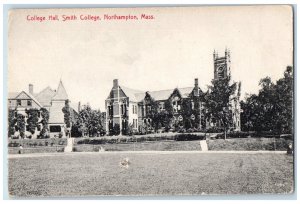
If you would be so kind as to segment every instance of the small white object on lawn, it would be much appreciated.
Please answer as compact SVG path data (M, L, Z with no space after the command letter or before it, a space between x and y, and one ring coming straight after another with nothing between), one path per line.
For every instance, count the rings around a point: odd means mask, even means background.
M124 158L120 163L121 167L123 167L128 168L130 163L129 160L129 158Z

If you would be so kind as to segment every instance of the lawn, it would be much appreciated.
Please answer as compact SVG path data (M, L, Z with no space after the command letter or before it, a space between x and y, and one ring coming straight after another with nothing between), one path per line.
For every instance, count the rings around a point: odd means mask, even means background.
M9 187L10 195L14 197L66 196L93 195L188 195L213 194L243 194L266 193L288 193L292 192L293 186L293 157L285 154L234 154L229 153L225 154L187 153L160 154L140 153L128 153L116 152L114 153L76 153L66 154L64 153L47 156L41 156L13 158L9 158ZM128 168L120 167L120 161L125 158L129 158L130 163Z
M220 150L225 151L229 150L240 151L242 150L247 151L270 150L268 151L286 151L289 143L293 143L293 141L288 139L280 138L237 138L233 139L226 139L208 140L208 149L211 150L216 151Z

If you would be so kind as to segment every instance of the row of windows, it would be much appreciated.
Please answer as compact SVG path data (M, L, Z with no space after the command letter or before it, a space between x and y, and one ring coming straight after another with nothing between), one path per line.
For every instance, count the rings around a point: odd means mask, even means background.
M17 118L18 112L16 112L18 111L14 112L14 117ZM41 112L38 112L38 116L40 119L41 115ZM25 114L25 119L28 118L27 114L26 116Z
M25 100L18 99L16 100L17 102L16 106L17 105L18 106L22 106L22 101L23 101ZM27 105L28 106L32 106L32 100L26 100L27 102L26 101ZM10 100L9 103L12 104L12 100Z
M172 106L175 113L179 112L181 109L181 105L179 101L173 101ZM123 105L120 105L122 115L126 113L127 109L126 108L126 104L121 104ZM113 108L112 104L111 106L110 104L108 107L108 114L112 116L113 114L114 116ZM133 114L137 114L138 105L132 105L132 112ZM160 110L165 110L165 103L163 102L162 101L159 105ZM146 106L146 111L148 114L151 110L151 106L147 105ZM193 110L194 108L194 102L192 100L191 104ZM115 107L119 108L118 107L117 104ZM201 105L200 103L200 107L201 109Z
M122 115L126 114L127 109L126 104L121 104L120 106L120 110ZM114 116L114 109L112 105L108 105L110 106L107 106L108 111L108 115L112 116L113 114ZM118 107L119 109L118 105L115 105L115 108L117 108L117 111L115 111L115 114L119 112Z

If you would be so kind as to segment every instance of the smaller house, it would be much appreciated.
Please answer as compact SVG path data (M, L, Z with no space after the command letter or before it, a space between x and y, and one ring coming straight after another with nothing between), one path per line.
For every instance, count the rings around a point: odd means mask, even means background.
M78 114L74 106L70 103L68 95L63 85L62 81L60 81L57 90L53 90L49 86L38 93L34 93L33 85L29 83L29 87L28 91L14 92L8 93L8 106L9 110L16 110L15 115L16 118L18 113L24 115L25 123L25 136L35 138L39 135L43 127L41 122L42 118L41 113L42 109L46 110L49 114L48 127L49 132L48 133L49 137L66 137L66 133L71 130L69 128L68 130L64 121L64 114L62 110L68 102L70 106L71 117L75 119L74 115ZM29 130L27 121L28 117L26 111L32 109L39 110L38 117L38 124L33 134ZM16 136L20 135L20 129L15 125L15 134Z

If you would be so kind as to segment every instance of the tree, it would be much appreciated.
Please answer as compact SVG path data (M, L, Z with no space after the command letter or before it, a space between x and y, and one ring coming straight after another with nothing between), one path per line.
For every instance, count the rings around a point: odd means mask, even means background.
M16 110L13 110L9 109L8 112L8 137L11 137L9 136L14 135L15 131L15 125L17 121L15 117Z
M182 103L181 114L183 117L183 124L185 129L189 129L195 126L194 125L193 123L192 125L192 121L191 117L193 113L192 108L192 104L191 100L187 99L189 100L182 100Z
M39 110L37 109L26 109L25 111L27 115L28 119L27 118L28 131L32 134L34 134L37 127L38 127L39 123Z
M241 102L241 106L243 110L241 117L242 126L243 130L251 130L259 132L264 131L272 131L279 134L284 133L292 133L293 129L293 76L292 67L288 66L284 73L284 77L279 79L276 83L273 83L270 77L266 77L260 80L259 84L261 88L260 89L258 94L253 94L249 96L243 101Z
M90 136L94 136L99 134L97 133L100 133L104 131L103 129L103 125L101 121L103 121L102 115L100 110L94 110L88 105L84 105L82 109L79 113L78 118L76 121L75 120L72 127L73 131L71 132L77 133L73 136L78 136L77 134L80 133L81 133L81 135L87 134Z
M174 113L172 105L170 100L168 100L170 99L166 100L164 105L165 107L163 111L161 111L161 122L163 127L165 127L165 129L167 132L171 129L172 123L172 118L174 117Z
M161 124L162 115L160 113L159 106L159 102L154 99L149 95L147 95L146 98L146 117L150 118L151 120L151 127L153 127L156 132Z
M65 123L67 128L70 128L71 126L71 112L69 104L69 100L66 100L65 105L62 109L62 110L64 114L64 123Z
M275 130L280 133L292 133L293 131L293 68L289 65L284 72L284 77L280 79L276 82L275 89L275 93L276 97L275 101L276 113L276 119Z
M20 133L21 138L24 138L25 134L25 123L26 125L25 120L25 116L21 114L18 113L17 115L16 122L17 128Z
M42 109L40 110L42 119L41 122L42 126L43 126L41 131L40 134L41 137L44 138L48 137L48 135L47 135L49 130L48 128L49 114L48 110L44 108L40 108Z
M222 127L224 130L225 140L227 132L232 124L232 113L230 109L230 99L236 90L237 85L238 84L234 83L230 85L230 76L216 80L212 80L212 85L209 86L208 92L205 96L206 101L205 106L207 111L206 113L206 117L210 120Z

